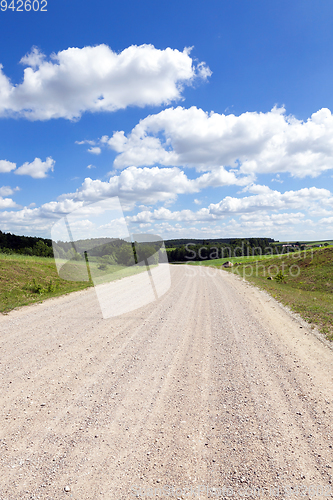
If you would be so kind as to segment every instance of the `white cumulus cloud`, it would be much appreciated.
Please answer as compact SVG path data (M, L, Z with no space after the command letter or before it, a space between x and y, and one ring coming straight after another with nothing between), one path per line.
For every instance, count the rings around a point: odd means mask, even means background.
M22 57L20 62L25 65L28 66L32 67L33 69L37 68L42 65L42 64L46 57L38 48L34 46L31 51L31 52Z
M92 154L98 155L101 154L101 148L99 147L92 147L88 149L88 152Z
M210 214L208 208L203 208L196 212L186 209L179 211L171 211L164 207L150 211L144 211L134 216L129 216L125 219L129 222L136 223L144 223L156 221L168 221L197 222L214 220L218 219L214 215Z
M107 197L118 196L127 207L133 207L137 204L154 204L159 202L174 201L179 194L196 192L198 189L194 181L187 178L186 174L177 167L168 169L155 167L151 168L145 168L129 167L118 174L113 176L108 181L94 180L90 178L85 179L82 185L76 192L62 195L61 199L69 198L79 200L86 202L93 202Z
M102 142L118 153L114 163L115 168L123 168L130 165L139 166L148 166L155 165L193 167L200 171L207 171L222 166L250 175L265 173L272 174L286 172L296 177L317 176L326 170L333 169L333 117L329 109L320 109L304 122L286 114L284 108L274 108L267 113L247 112L239 116L209 113L195 107L188 108L178 107L166 109L155 115L150 115L139 122L128 135L121 131L116 131L109 140Z
M240 219L242 226L250 228L264 227L272 230L278 226L284 226L295 225L304 221L305 214L301 212L296 213L292 212L290 213L284 213L270 214L272 215L258 213L246 215L241 215Z
M8 198L3 198L1 195L0 198L0 209L10 208L14 208L18 206L12 199Z
M16 169L16 164L6 160L0 160L0 173L7 173L12 171Z
M130 46L118 54L106 45L88 46L81 48L72 47L47 57L34 47L31 52L21 59L21 63L28 66L24 71L23 83L12 85L0 66L0 116L23 116L32 120L47 120L53 118L79 119L83 112L114 111L135 105L139 106L168 104L181 98L183 86L191 83L196 78L206 79L211 73L208 67L202 62L195 65L190 55L190 50L185 48L183 52L169 48L162 50L157 49L152 45Z
M49 156L44 163L40 158L35 158L35 160L30 163L26 162L13 173L20 175L28 175L34 178L46 178L49 171L53 172L55 161Z
M309 210L311 206L315 206L319 203L324 206L332 206L333 201L333 197L329 190L315 187L301 189L297 191L287 191L283 193L270 189L265 186L262 190L257 189L258 194L247 197L239 198L227 196L217 204L209 204L210 213L217 215L237 214L248 213L259 211L289 209L302 209Z
M331 227L332 219L333 195L328 189L312 187L280 192L267 186L254 183L249 176L241 177L235 172L227 171L222 167L198 175L194 178L190 178L178 167L146 167L142 168L133 166L118 172L107 181L97 179L87 178L75 192L62 194L57 200L46 203L39 207L30 206L21 209L8 197L16 190L4 185L0 190L0 208L8 210L0 210L0 220L3 230L28 234L47 234L56 220L77 209L86 210L88 220L93 208L92 203L117 196L127 216L126 220L130 226L164 234L184 235L207 234L225 236L235 236L259 234L286 235L292 232L292 228L296 228L299 234L317 230L326 235ZM242 191L234 196L223 196L220 190L215 191L214 196L221 194L219 203L211 203L193 210L179 208L173 211L169 205L181 195L198 193L207 187L236 185L243 186ZM206 199L206 195L195 199L194 203L198 204ZM138 212L129 212L138 206Z
M86 178L81 186L76 192L61 196L61 200L67 197L90 202L99 200L106 197L118 196L127 207L133 207L138 204L144 204L149 205L161 202L172 202L176 200L179 195L200 192L203 188L236 185L241 185L251 182L251 176L240 176L239 178L232 172L227 172L222 167L213 172L205 173L194 179L188 178L184 171L177 167L169 168L162 168L157 167L147 168L129 167L120 172L119 175L113 175L108 181L94 180L90 178Z
M333 217L327 217L329 218L324 218L320 219L319 223L331 226L332 224L333 226Z
M19 191L21 189L18 187L14 188L14 189L9 186L3 186L1 187L0 188L0 196L9 196L13 194L14 194L15 191Z

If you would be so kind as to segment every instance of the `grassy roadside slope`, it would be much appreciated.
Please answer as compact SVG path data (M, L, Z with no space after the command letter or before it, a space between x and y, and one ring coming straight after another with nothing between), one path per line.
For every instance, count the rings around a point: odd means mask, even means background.
M58 296L71 292L84 289L92 285L92 283L86 282L69 281L59 278L54 259L50 258L24 256L22 255L10 255L0 254L0 312L5 314L16 307L38 302L47 298Z
M59 277L55 263L54 258L33 257L15 254L9 255L0 253L0 313L6 313L17 307L26 305L87 288L93 286L92 282L84 281L84 276L86 276L86 265L84 261L75 262L71 262L69 267L64 266L61 272L62 278ZM102 266L106 269L101 269L98 262L89 262L90 270L97 281L102 283L119 279L139 273L147 269L143 266L128 266L112 265ZM79 279L80 275L83 281L75 281L73 278Z
M317 248L295 253L285 254L281 256L270 256L254 257L250 256L238 257L233 257L226 259L210 260L188 263L192 265L197 265L221 268L221 265L227 260L234 262L234 267L224 270L241 276L258 287L267 291L275 298L295 312L299 313L305 320L318 326L319 330L326 335L327 339L333 341L333 246L325 248ZM266 278L275 276L281 270L285 276L284 281L270 280ZM236 262L241 264L235 265Z
M295 312L299 313L305 320L318 326L319 330L326 335L329 340L333 341L333 247L323 249L318 249L314 252L302 252L297 256L292 254L283 256L283 258L275 257L259 261L257 264L246 263L230 269L229 272L235 272L260 288L269 292L272 296ZM275 279L269 281L268 276L275 276L278 271L282 271L285 277L283 281L279 282Z

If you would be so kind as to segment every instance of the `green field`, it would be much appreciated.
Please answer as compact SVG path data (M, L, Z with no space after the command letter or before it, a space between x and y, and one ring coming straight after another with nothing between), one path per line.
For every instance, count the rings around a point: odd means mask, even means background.
M0 313L6 313L17 307L41 301L53 297L84 289L94 285L88 278L87 269L85 261L71 261L64 264L60 271L60 278L53 258L34 257L14 254L9 255L0 253ZM92 260L89 265L92 274L97 283L108 282L142 272L147 268L137 266L103 265L97 260Z
M305 244L310 245L318 245L316 244L324 245L326 243L330 244L328 245L333 245L333 240L320 240L322 241L317 241L305 242Z
M326 243L330 245L333 245L333 240L328 240L312 241L294 240L290 241L288 241L276 242L270 243L273 245L293 244L294 244L298 242L305 245L323 245Z
M244 278L260 288L266 290L275 298L295 312L299 313L308 322L318 326L319 330L326 335L329 340L333 340L333 247L315 249L276 256L266 256L262 258L255 257L231 258L227 260L242 263L226 270L226 272L232 272ZM197 262L192 264L211 266L220 268L227 259L221 259L214 261ZM280 271L285 277L279 281L274 278ZM268 279L273 276L272 280Z
M218 259L197 261L193 261L189 260L186 264L189 265L212 266L217 267L221 267L223 263L227 262L228 261L234 263L242 262L243 263L253 262L258 260L259 259L263 259L272 258L272 256L270 255L264 255L260 256L254 256L234 257Z

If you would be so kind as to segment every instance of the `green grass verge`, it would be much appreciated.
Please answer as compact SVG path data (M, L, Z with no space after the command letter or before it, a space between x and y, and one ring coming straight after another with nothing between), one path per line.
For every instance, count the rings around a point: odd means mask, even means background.
M282 257L270 256L260 260L250 257L227 259L243 263L225 270L239 275L260 288L269 292L272 296L295 312L299 313L305 320L317 326L322 333L326 335L327 339L333 341L333 247L321 248L283 255ZM196 265L209 265L215 267L221 267L221 263L226 261L226 258L218 261L205 261L205 263L196 263ZM281 271L285 278L279 282L275 277ZM271 281L267 277L274 277Z
M33 257L14 254L10 255L0 254L0 313L6 313L17 307L43 301L48 298L59 296L93 286L92 281L87 281L87 270L85 261L71 261L63 266L60 271L60 277L53 258ZM133 266L106 265L100 270L100 262L89 262L90 269L97 283L104 283L130 276L145 271L147 267ZM77 281L80 277L83 281Z
M53 297L79 290L92 286L92 282L69 281L59 278L54 259L50 258L34 257L13 254L11 255L0 254L0 313L6 313L17 307L41 301L47 298Z
M245 263L249 263L257 261L259 258L262 259L269 259L273 257L270 255L263 255L259 257L257 256L232 257L227 257L222 259L218 259L197 261L192 261L190 260L185 264L190 265L211 266L216 267L221 267L223 263L227 262L228 261L234 263L238 263L240 262Z
M333 240L306 241L302 240L292 240L290 241L286 241L272 242L271 245L275 246L279 245L288 244L294 244L298 242L302 244L300 245L309 245L309 246L318 244L323 245L326 243L329 245L333 245Z

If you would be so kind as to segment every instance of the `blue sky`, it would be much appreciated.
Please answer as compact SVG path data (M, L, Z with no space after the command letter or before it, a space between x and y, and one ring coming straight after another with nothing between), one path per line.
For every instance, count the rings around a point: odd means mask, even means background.
M8 9L0 12L0 230L12 233L50 237L52 227L58 219L79 208L89 217L89 205L118 195L130 231L157 233L164 238L200 237L270 237L280 240L333 238L333 115L332 89L333 73L333 5L331 1L268 1L254 0L164 1L85 2L74 0L48 0L47 12L19 12Z

